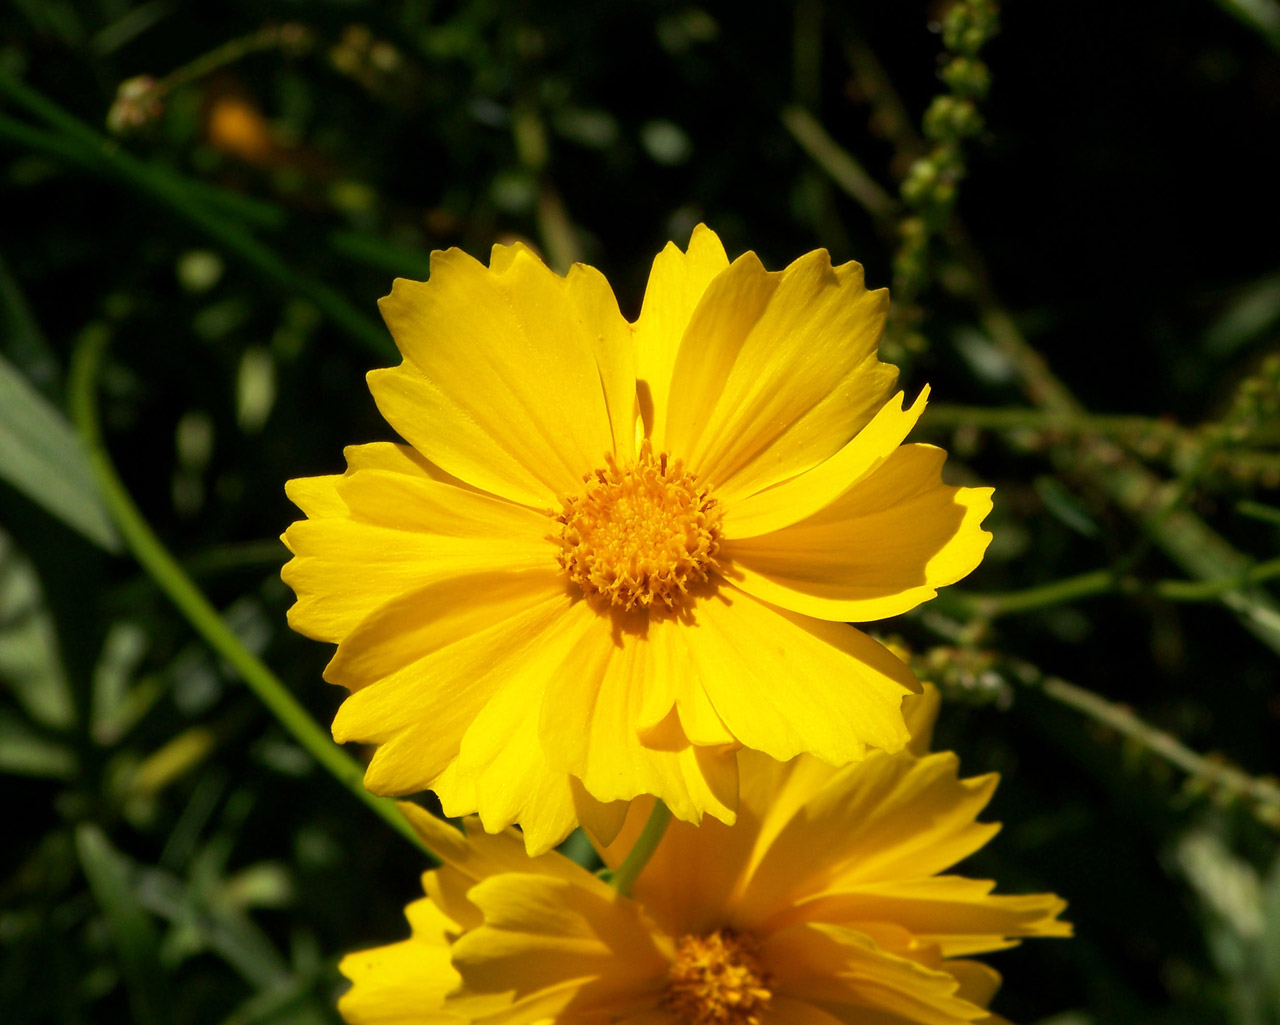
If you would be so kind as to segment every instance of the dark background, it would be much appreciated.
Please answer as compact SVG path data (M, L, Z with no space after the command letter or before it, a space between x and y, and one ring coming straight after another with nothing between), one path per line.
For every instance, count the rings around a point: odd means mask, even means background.
M73 344L91 330L111 337L101 391L107 444L135 501L245 640L326 723L341 696L319 679L328 651L287 631L277 536L296 514L282 494L285 479L340 470L342 445L390 437L363 384L366 370L396 361L389 339L343 329L304 282L318 283L369 319L395 275L424 277L428 251L457 244L477 256L512 236L602 269L634 317L652 255L705 220L733 255L752 248L775 269L819 244L866 265L869 285L890 285L895 239L796 145L779 112L806 106L891 194L912 160L872 116L858 53L873 53L914 124L937 93L944 5L728 5L715 9L672 3L221 3L13 0L0 8L0 66L102 136L101 147L59 152L55 130L7 93L0 101L0 354L60 408ZM18 681L0 696L0 797L11 816L0 862L0 1005L7 1022L131 1021L130 986L171 994L167 1019L178 1023L331 1022L337 954L403 936L402 906L417 894L418 857L310 763L128 558L103 553L18 490L0 483L0 675ZM1025 337L1090 413L1146 416L1121 444L1163 480L1186 480L1182 504L1254 560L1275 559L1278 528L1240 503L1278 504L1277 478L1194 453L1280 340L1280 28L1269 37L1225 0L1008 5L984 57L993 75L984 131L969 141L956 214ZM1078 939L1034 943L989 959L1007 978L995 1010L1022 1023L1280 1022L1280 887L1275 830L1255 805L1175 769L1145 745L1020 684L1013 658L1074 682L1254 774L1276 772L1277 652L1217 601L1175 603L1144 591L1046 605L965 634L951 658L947 625L922 614L888 625L929 665L948 694L938 743L958 749L967 771L1005 774L990 813L1006 828L964 871L998 879L1005 892L1054 889L1069 899ZM1098 437L1092 431L986 430L926 414L922 436L952 448L951 477L996 484L995 546L966 591L1014 591L1112 565L1143 583L1191 573L1079 457ZM946 284L948 260L965 262L940 241L915 340L891 340L909 392L931 382L935 403L1031 409L1017 370L981 333L980 309ZM120 854L141 936L157 936L151 980L132 978L112 923L86 886L73 830L93 822ZM104 126L121 82L143 73L161 79L233 39L291 24L299 37L175 84L147 123L114 135ZM182 202L204 204L270 248L287 276L270 273L183 214ZM102 146L178 172L177 200L112 165ZM1240 443L1271 468L1280 462L1274 421ZM1159 426L1184 425L1183 447L1161 445Z

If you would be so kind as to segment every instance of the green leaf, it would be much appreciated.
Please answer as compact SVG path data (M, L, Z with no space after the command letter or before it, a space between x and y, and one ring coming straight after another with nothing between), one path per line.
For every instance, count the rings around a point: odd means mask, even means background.
M50 403L4 358L0 356L0 477L87 538L108 551L120 551L120 542L94 484L87 455L66 417Z
M74 774L76 766L75 755L71 750L55 741L42 736L25 720L6 709L0 708L0 772L43 778L67 780Z
M169 1020L166 978L160 962L158 935L151 918L142 907L130 883L128 863L96 825L84 824L76 829L76 845L82 866L94 897L106 920L110 936L117 953L128 989L134 1020L139 1025L162 1025Z
M0 337L4 342L6 352L44 395L52 397L61 385L61 375L57 360L43 335L27 300L17 280L11 272L5 260L0 255Z
M75 702L59 655L53 620L45 604L41 582L30 562L16 547L9 536L0 529L0 678L30 721L54 731L67 731L77 719Z

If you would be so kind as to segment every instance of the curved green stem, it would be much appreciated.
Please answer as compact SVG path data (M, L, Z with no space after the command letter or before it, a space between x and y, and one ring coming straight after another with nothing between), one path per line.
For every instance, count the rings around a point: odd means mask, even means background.
M655 803L649 818L631 850L623 862L613 874L612 885L622 896L630 896L632 887L658 846L671 819L671 812L662 801L658 799Z
M1111 569L1097 570L1018 591L978 593L955 590L947 593L944 604L961 606L963 611L988 619L1070 602L1082 598L1114 593L1151 595L1172 602L1193 602L1215 600L1232 591L1280 578L1280 558L1255 563L1241 573L1204 580L1163 580L1147 583Z
M392 800L376 797L363 788L363 767L336 745L266 665L246 649L152 531L117 474L104 445L98 418L96 387L108 335L105 330L90 330L82 336L73 353L69 386L71 416L86 447L96 483L127 547L145 570L213 650L231 666L294 739L341 784L392 827L430 857L435 858Z
M1114 703L1087 689L1056 677L1040 675L1038 669L1023 663L1021 675L1024 683L1036 687L1051 699L1093 719L1157 755L1208 787L1224 794L1241 797L1250 803L1259 819L1274 828L1280 828L1280 787L1273 778L1253 776L1222 758L1211 754L1203 755L1191 749L1175 736L1148 723L1125 706Z

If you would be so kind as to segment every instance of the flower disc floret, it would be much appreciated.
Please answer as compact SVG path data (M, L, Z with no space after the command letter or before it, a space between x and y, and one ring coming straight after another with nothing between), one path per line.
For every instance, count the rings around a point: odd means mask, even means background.
M689 1025L758 1025L772 998L768 976L760 962L757 945L750 936L728 929L718 929L706 935L685 935L678 940L675 959L669 970L665 1004Z
M717 501L678 460L656 453L646 442L634 466L621 468L610 454L606 467L585 475L586 490L580 495L562 499L559 564L586 596L623 609L662 607L673 610L694 584L706 582L717 564L716 557L720 548L720 510Z

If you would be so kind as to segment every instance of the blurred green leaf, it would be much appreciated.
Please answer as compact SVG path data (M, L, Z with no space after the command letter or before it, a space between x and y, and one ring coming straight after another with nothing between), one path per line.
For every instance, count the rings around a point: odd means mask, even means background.
M1217 0L1218 5L1233 16L1256 31L1275 47L1280 50L1280 4L1273 0Z
M68 779L74 774L76 763L75 755L70 749L54 740L43 737L27 721L0 707L0 772L43 778Z
M293 978L288 982L256 994L239 1006L221 1025L319 1025L326 1025L333 1019L317 1006L319 999L317 990L320 978Z
M130 1001L136 1025L162 1025L170 1019L166 977L159 958L159 943L155 927L131 887L127 862L97 826L85 824L76 829L76 844L81 864L95 900L103 914L128 988Z
M137 623L121 620L113 623L109 627L93 674L91 712L91 729L95 737L117 737L127 707L134 677L147 649L147 638L145 632Z
M76 720L75 704L58 652L53 620L45 606L40 581L30 563L16 548L7 534L0 530L0 677L31 721L56 730L68 729Z
M224 887L215 882L206 886L188 885L175 876L158 869L145 869L139 879L139 898L148 910L172 924L172 928L166 940L166 948L179 958L209 951L220 957L256 990L267 990L288 984L292 977L286 961L267 937L235 903L227 898Z
M24 372L32 383L47 396L53 394L52 389L58 385L60 376L57 360L49 346L17 281L13 276L6 261L0 257L0 335L6 346L5 352Z
M1270 275L1245 287L1226 307L1220 316L1205 332L1204 343L1207 351L1219 356L1228 356L1257 339L1280 321L1280 275ZM1280 20L1276 28L1280 32Z
M6 359L0 356L0 476L65 523L102 548L113 552L120 551L120 542L94 485L86 453L66 417L43 397Z

